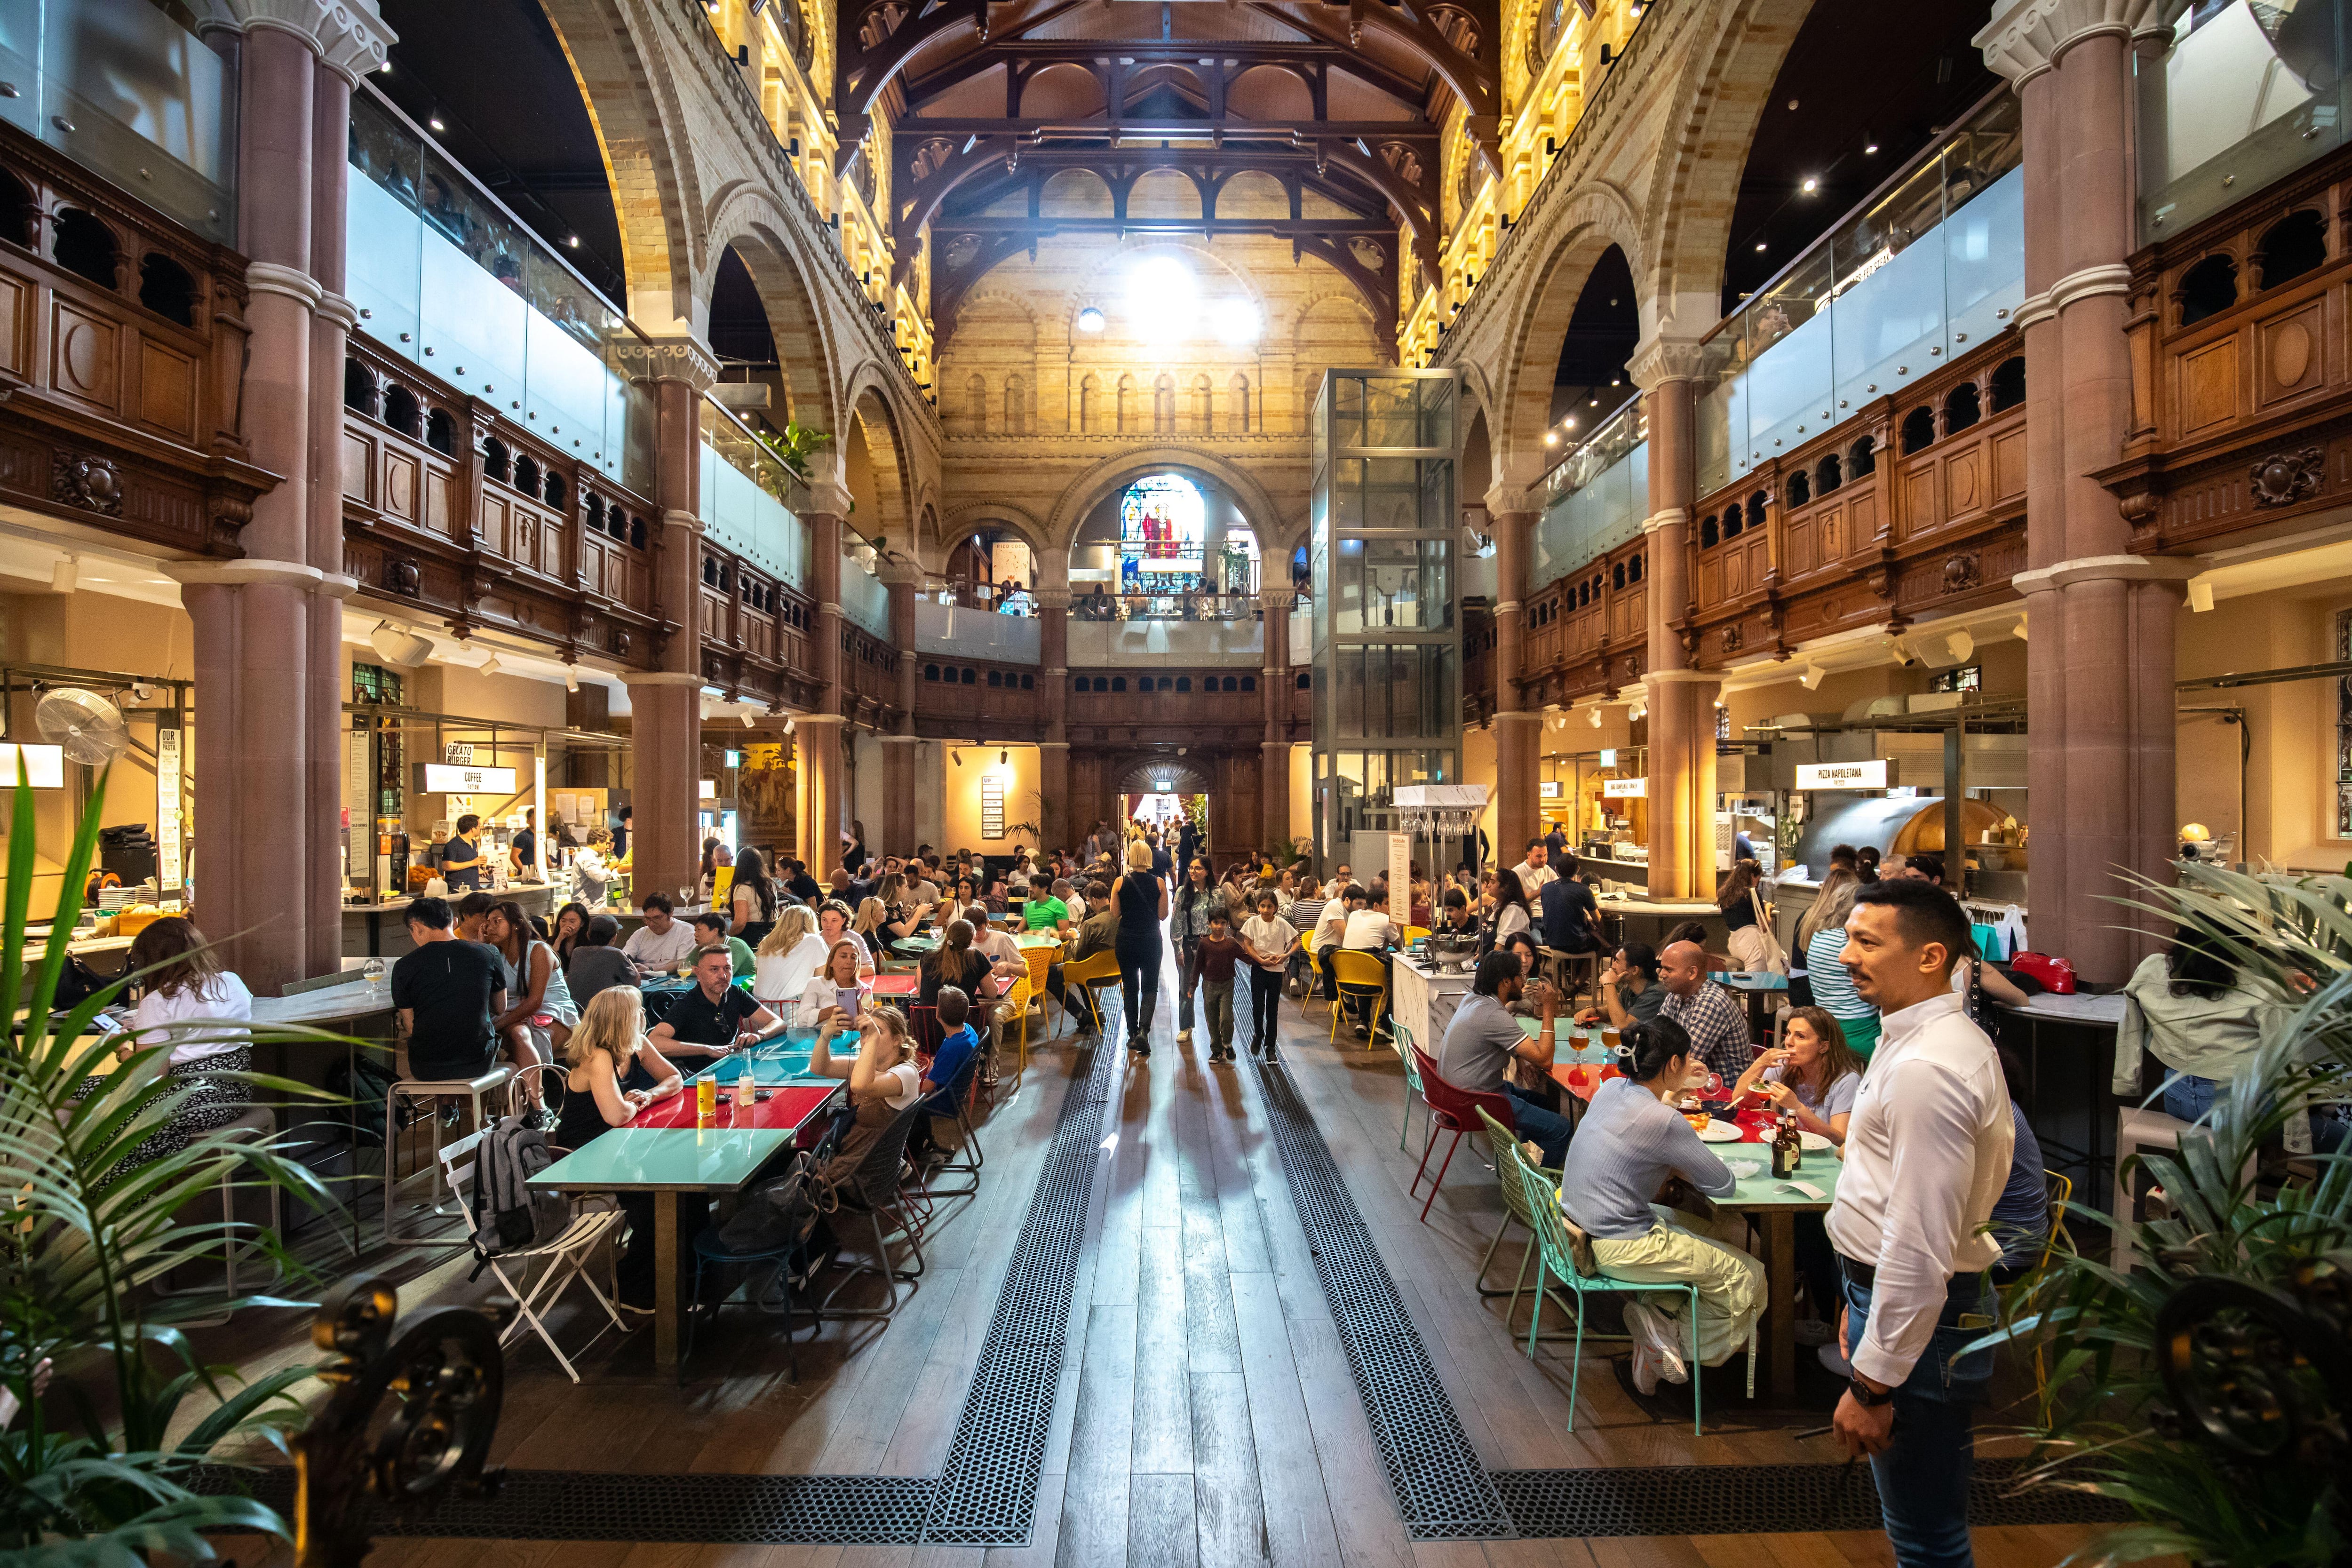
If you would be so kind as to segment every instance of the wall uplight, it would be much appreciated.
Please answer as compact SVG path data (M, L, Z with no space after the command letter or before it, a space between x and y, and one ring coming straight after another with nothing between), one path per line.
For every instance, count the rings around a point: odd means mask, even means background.
M1086 307L1078 312L1076 322L1079 331L1089 333L1098 333L1104 331L1107 323L1105 315L1098 308Z

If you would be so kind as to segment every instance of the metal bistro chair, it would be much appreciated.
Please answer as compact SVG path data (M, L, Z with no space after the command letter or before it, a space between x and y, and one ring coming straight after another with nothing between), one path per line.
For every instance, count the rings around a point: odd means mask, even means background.
M1525 1285L1528 1264L1538 1253L1535 1219L1529 1211L1525 1188L1509 1170L1509 1161L1526 1162L1514 1130L1499 1122L1481 1106L1477 1111L1495 1157L1500 1188L1507 1210L1474 1279L1474 1287L1481 1297L1510 1296L1505 1323L1508 1331ZM1528 1229L1529 1237L1514 1285L1508 1292L1484 1285L1485 1277L1495 1252L1514 1222ZM1536 1166L1536 1173L1555 1192L1562 1172L1549 1167Z
M924 1267L917 1222L904 1202L903 1175L906 1144L916 1117L926 1113L920 1100L898 1114L856 1167L850 1180L836 1186L840 1217L862 1214L868 1218L875 1248L875 1262L852 1267L818 1304L819 1314L842 1319L889 1319L902 1300L897 1287L902 1281L914 1285ZM888 1281L889 1301L884 1308L853 1310L836 1308L834 1303L843 1288L860 1275L875 1275ZM894 1268L882 1220L887 1213L906 1238L916 1266L911 1269ZM845 1240L843 1225L835 1226L836 1239Z
M1573 1431L1584 1340L1583 1299L1587 1293L1679 1294L1686 1298L1686 1319L1691 1339L1688 1363L1694 1405L1694 1435L1703 1435L1703 1401L1698 1348L1698 1289L1694 1284L1622 1280L1602 1273L1592 1260L1590 1238L1561 1212L1554 1192L1512 1147L1507 1163L1520 1187L1535 1228L1538 1244L1537 1302L1527 1338L1526 1355L1533 1359L1549 1278L1557 1278L1573 1292L1575 1330L1568 1430ZM1748 1391L1752 1399L1758 1341L1752 1326L1748 1342ZM1630 1341L1631 1335L1595 1335L1594 1339Z
M934 1104L943 1105L960 1131L961 1147L954 1157L944 1158L922 1174L921 1190L926 1199L974 1194L978 1189L977 1179L984 1162L984 1152L967 1108L982 1062L982 1052L975 1049L950 1082L918 1104L926 1113L937 1117L942 1113ZM933 1179L943 1173L965 1174L971 1179L963 1185L943 1188L932 1184Z
M1399 1022L1393 1027L1391 1042L1403 1066L1406 1089L1399 1148L1405 1149L1409 1136L1411 1111L1414 1095L1426 1095L1415 1059L1418 1053L1410 1028Z
M1415 1046L1412 1049L1431 1115L1428 1139L1409 1194L1417 1190L1439 1131L1450 1131L1454 1134L1447 1154L1432 1182L1432 1188L1420 1217L1424 1225L1430 1206L1464 1135L1480 1127L1473 1113L1483 1109L1507 1128L1516 1128L1510 1098L1500 1093L1463 1089L1445 1081L1428 1054Z
M1102 994L1105 990L1116 992L1119 984L1119 968L1116 951L1107 949L1084 959L1065 962L1063 972L1066 997L1071 986L1083 987L1087 994L1087 1005L1092 1013L1097 1031L1105 1029L1107 1015ZM1064 1012L1066 1018L1069 1011L1066 1005Z
M541 1338L573 1383L581 1381L576 1368L558 1345L543 1316L575 1279L584 1284L605 1312L612 1327L625 1334L629 1331L612 1300L587 1270L587 1264L623 1222L618 1207L575 1208L569 1224L555 1237L529 1247L486 1255L481 1260L505 1291L517 1299L518 1311L500 1336L501 1345L512 1340L528 1325ZM469 1240L477 1234L468 1193L477 1169L476 1152L487 1134L478 1131L436 1151L436 1163L457 1202ZM509 1264L519 1265L523 1280L528 1280L530 1263L544 1258L549 1266L528 1289L506 1272ZM607 1250L608 1278L617 1297L616 1261ZM600 1323L583 1351L601 1337L605 1326Z
M249 1226L241 1234L236 1211L238 1188L257 1186L265 1193L268 1209L268 1236L277 1237L282 1229L281 1190L276 1184L244 1181L245 1166L232 1163L224 1164L218 1192L222 1217L217 1226L218 1250L207 1261L217 1262L224 1269L222 1293L232 1300L239 1296L239 1261L257 1258L265 1266L266 1280L251 1288L265 1294L278 1288L287 1275L283 1266L269 1257L268 1248ZM215 1132L215 1136L268 1145L278 1135L276 1112L268 1106L251 1106ZM210 1286L158 1286L152 1287L156 1296L177 1297L211 1294ZM215 1326L229 1320L227 1314L184 1326Z
M1589 996L1597 1002L1601 955L1598 949L1574 953L1547 946L1540 951L1549 969L1551 979L1567 1001L1572 1002L1580 996Z
M435 1080L403 1077L387 1089L384 1110L383 1187L383 1218L385 1246L451 1246L457 1238L444 1235L435 1237L396 1236L395 1200L401 1179L398 1173L399 1109L403 1101L434 1101L443 1098L465 1098L471 1107L471 1130L476 1135L486 1130L485 1100L509 1085L515 1069L503 1062L493 1062L482 1074L469 1079ZM424 1119L431 1129L436 1158L428 1165L433 1180L433 1214L446 1217L440 1205L440 1119L436 1107Z
M1371 1022L1370 1027L1375 1037L1383 1030L1379 1021L1387 1003L1388 975L1378 957L1368 952L1343 949L1333 954L1333 973L1337 983L1332 1006L1330 1043L1336 1045L1338 1030L1349 993L1372 992L1374 997L1369 1014Z

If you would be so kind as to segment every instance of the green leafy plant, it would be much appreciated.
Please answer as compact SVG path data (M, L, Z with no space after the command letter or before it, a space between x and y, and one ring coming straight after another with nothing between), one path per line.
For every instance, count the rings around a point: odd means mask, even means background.
M2352 1163L2336 1153L2311 1156L2316 1177L2263 1189L2254 1177L2263 1151L2276 1147L2291 1119L2351 1090L2352 881L2332 877L2284 883L2205 867L2183 866L2179 889L2139 879L2137 898L2118 901L2204 932L2229 953L2244 981L2306 998L2174 1152L2146 1152L2137 1161L2164 1191L2164 1210L2133 1225L2137 1267L2119 1274L2101 1257L2061 1253L2009 1293L2002 1327L1980 1343L2033 1344L2046 1360L2030 1432L2038 1447L2027 1483L2080 1489L2125 1501L2137 1517L2068 1560L2115 1563L2179 1553L2197 1563L2320 1568L2352 1554L2352 1500L2346 1489L2342 1390L2236 1311L2219 1321L2220 1342L2239 1348L2207 1371L2240 1389L2242 1404L2326 1412L2320 1430L2253 1464L2214 1445L2178 1409L2162 1375L2161 1352L2184 1341L2159 1331L2159 1318L2184 1289L2220 1279L2293 1307L2315 1279L2352 1274ZM2076 1205L2086 1220L2105 1217Z
M273 1439L301 1415L287 1391L311 1374L292 1366L247 1384L200 1360L181 1325L250 1306L303 1306L274 1297L213 1292L159 1298L152 1287L180 1266L200 1264L231 1243L258 1248L287 1270L300 1272L274 1234L224 1215L216 1223L184 1223L186 1209L224 1186L276 1185L330 1213L338 1205L310 1171L287 1157L278 1140L245 1140L201 1131L156 1153L142 1146L170 1126L197 1089L170 1075L170 1044L139 1047L116 1065L114 1038L92 1032L93 1018L120 994L131 975L51 1017L100 826L97 812L86 815L67 858L58 904L38 965L25 973L30 891L36 871L33 794L20 783L15 793L0 940L0 1017L25 1011L22 1035L0 1061L0 1381L24 1411L0 1439L0 1568L29 1563L143 1564L153 1552L197 1562L214 1557L205 1531L284 1535L284 1521L247 1497L199 1494L191 1473L230 1440ZM79 1432L52 1430L35 1372L47 1360L68 1374L90 1358L102 1358L113 1384L113 1411L100 1412L78 1384L66 1390ZM263 1075L218 1073L257 1089L323 1100L311 1088ZM171 1435L192 1395L213 1403L183 1436Z
M794 421L788 421L781 436L756 429L753 434L768 453L804 483L811 479L810 457L832 444L834 437L830 433L816 430Z

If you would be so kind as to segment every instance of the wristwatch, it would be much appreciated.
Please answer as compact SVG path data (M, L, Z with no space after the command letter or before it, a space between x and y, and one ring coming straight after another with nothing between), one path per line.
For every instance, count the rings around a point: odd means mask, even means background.
M1890 1404L1894 1396L1894 1390L1890 1388L1883 1392L1874 1390L1859 1377L1850 1377L1849 1382L1849 1392L1858 1404L1866 1407L1877 1407Z

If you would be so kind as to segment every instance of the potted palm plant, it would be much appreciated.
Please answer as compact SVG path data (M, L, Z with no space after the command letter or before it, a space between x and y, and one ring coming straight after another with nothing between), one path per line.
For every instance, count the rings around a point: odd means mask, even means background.
M2352 1557L2352 1455L2345 1406L2352 1398L2352 1164L2341 1152L2312 1154L2300 1173L2258 1173L2293 1119L2352 1092L2352 882L2332 876L2288 883L2189 863L2178 889L2142 880L2133 905L2209 934L2246 976L2305 999L2285 1027L2264 1045L2177 1151L2137 1157L2165 1194L2162 1209L2133 1226L2138 1266L2120 1274L2100 1256L2063 1252L2011 1290L2001 1327L1983 1342L2032 1345L2041 1373L2030 1433L2037 1447L2025 1484L2073 1488L2121 1500L2137 1515L2069 1560L2119 1563L2176 1553L2199 1563L2316 1568Z
M158 1552L194 1562L215 1557L206 1531L285 1535L284 1521L251 1498L199 1489L197 1470L231 1445L274 1437L302 1415L289 1392L311 1373L292 1366L247 1383L199 1358L183 1325L246 1307L303 1306L272 1297L153 1293L161 1278L233 1244L257 1247L294 1271L278 1236L224 1214L218 1221L191 1223L189 1209L225 1186L278 1185L328 1213L338 1205L310 1172L287 1156L278 1142L198 1132L160 1153L141 1147L170 1125L194 1089L169 1075L169 1045L139 1047L115 1066L115 1039L93 1031L93 1018L121 994L130 976L52 1016L100 823L93 810L75 835L46 944L28 946L28 906L36 863L33 795L20 782L15 793L0 937L0 1018L25 1014L21 1035L0 1049L0 1165L6 1173L0 1237L0 1385L20 1411L0 1434L0 1567L142 1564ZM288 1097L325 1098L303 1085L251 1073L228 1076ZM49 1364L60 1372L61 1396L44 1401L37 1389ZM51 1404L71 1405L70 1420L52 1426ZM89 1394L111 1383L111 1411Z

